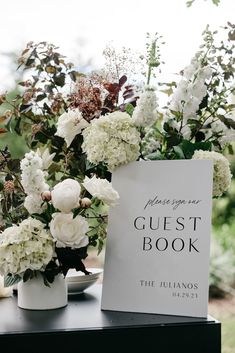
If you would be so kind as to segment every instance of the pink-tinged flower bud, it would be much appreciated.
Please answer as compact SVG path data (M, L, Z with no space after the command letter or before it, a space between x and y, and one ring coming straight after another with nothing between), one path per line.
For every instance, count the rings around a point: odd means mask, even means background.
M85 197L85 198L80 199L80 206L83 208L88 208L90 207L92 202L91 201L89 198Z
M51 199L51 192L49 191L44 191L43 193L42 191L41 197L43 201L50 201Z
M14 182L10 180L6 181L4 183L4 191L9 194L13 193L14 191L15 186L14 188Z

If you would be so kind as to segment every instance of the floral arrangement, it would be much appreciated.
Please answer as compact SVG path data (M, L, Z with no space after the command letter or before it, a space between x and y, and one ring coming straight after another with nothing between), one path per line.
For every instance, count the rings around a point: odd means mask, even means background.
M55 276L59 273L66 275L70 267L89 275L82 261L87 255L87 248L89 244L95 245L99 233L88 236L94 230L102 227L106 217L102 212L101 206L97 214L94 204L102 204L103 208L110 205L114 206L118 200L118 194L107 180L94 177L90 178L86 176L82 185L74 179L68 178L54 185L51 191L45 179L48 175L45 169L49 167L55 154L50 155L47 148L41 156L40 151L26 153L20 164L21 173L20 186L25 194L24 203L24 208L28 212L27 217L17 224L13 223L1 233L0 250L0 272L5 275L5 285L10 285L23 279L25 281L37 275L37 271L41 271L46 285L53 282ZM10 180L5 182L4 186L8 193L13 197L14 182ZM98 226L88 222L94 218L98 221ZM82 197L87 191L92 198Z
M13 100L7 93L0 95L0 103L4 112L0 119L4 125L0 133L10 133L14 131L25 139L29 150L21 160L12 157L7 146L0 153L1 181L1 199L0 274L5 275L5 286L10 285L22 279L26 281L41 271L45 284L51 283L58 273L66 274L71 267L88 274L83 261L87 256L88 248L92 246L101 251L105 240L108 208L116 205L119 199L118 192L112 188L111 179L113 169L135 160L194 159L212 159L214 163L213 196L218 197L230 187L231 175L228 161L224 154L232 151L231 143L235 136L234 104L229 101L235 90L234 81L235 63L234 54L234 25L229 24L225 29L228 34L228 40L217 43L217 32L211 32L208 27L203 34L203 43L189 65L181 72L179 82L161 83L155 77L162 66L160 48L162 39L157 34L153 39L148 36L147 54L135 60L129 50L125 49L118 55L113 48L106 48L104 53L106 60L105 69L85 75L77 70L58 53L56 46L43 42L37 44L29 43L19 59L19 68L23 68L23 79L18 85L18 91ZM169 100L165 107L160 108L158 94L167 93ZM144 76L146 84L140 81L138 73L143 71L143 62L148 66ZM149 85L153 80L155 86Z

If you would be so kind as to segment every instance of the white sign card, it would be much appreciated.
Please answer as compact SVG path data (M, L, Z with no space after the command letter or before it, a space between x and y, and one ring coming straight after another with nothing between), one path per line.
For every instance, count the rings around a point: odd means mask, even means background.
M120 198L119 205L110 209L107 242L105 260L102 299L101 309L134 312L153 313L184 316L201 317L207 317L209 263L211 220L213 167L212 161L206 160L166 160L162 161L144 161L134 162L119 168L112 174L112 186L119 192Z

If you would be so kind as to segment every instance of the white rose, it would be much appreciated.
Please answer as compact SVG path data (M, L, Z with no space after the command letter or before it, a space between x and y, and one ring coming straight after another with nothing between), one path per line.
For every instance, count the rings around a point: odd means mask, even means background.
M57 131L55 135L59 136L65 139L67 146L68 148L77 134L81 133L82 130L89 125L87 121L83 118L81 112L78 110L73 110L75 111L70 110L70 111L64 113L59 117L57 125Z
M104 179L96 178L98 177L94 176L91 179L86 176L83 185L85 188L92 196L96 197L104 202L108 205L110 206L114 206L118 203L119 195L117 191L113 188L111 184L108 180Z
M81 189L80 184L76 181L72 179L65 179L65 180L61 182L56 185L55 186L51 193L51 199L53 206L61 211L61 212L68 213L74 208L78 207L79 206L80 194Z
M50 223L50 230L52 235L56 240L56 245L59 249L59 247L63 247L80 248L88 245L88 236L86 236L87 230L88 232L89 227L88 223L84 217L78 215L74 219L72 213L54 213L52 220Z

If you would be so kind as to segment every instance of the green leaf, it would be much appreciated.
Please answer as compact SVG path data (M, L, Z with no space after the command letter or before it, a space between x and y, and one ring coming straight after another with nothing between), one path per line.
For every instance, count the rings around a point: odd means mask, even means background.
M22 113L25 113L31 110L33 106L32 104L26 105L22 104L20 107L19 111Z
M207 93L206 97L205 95L201 102L199 106L199 110L200 110L207 107L208 106L208 102L209 96Z
M46 144L48 140L47 136L42 132L40 131L35 134L35 139L44 144Z
M63 73L59 74L61 75L55 76L53 77L54 81L54 83L58 86L63 87L65 83L65 74Z
M235 121L229 118L226 118L226 117L222 115L218 115L219 119L229 128L235 129Z
M186 6L189 7L191 7L195 0L190 0L186 2Z
M172 87L167 88L169 89L164 89L159 91L167 95L168 97L172 95L173 94L173 90Z
M51 110L47 103L44 103L43 106L44 110L49 114L51 114L52 111Z
M235 29L234 29L230 31L229 30L228 36L230 41L235 41Z
M43 94L39 94L36 98L36 102L38 102L42 100L48 96L44 93Z
M228 146L228 151L230 155L234 155L234 152L233 147L230 143Z
M73 210L73 219L76 218L77 215L79 215L81 210L79 209L81 208L77 208Z
M13 179L12 175L8 173L7 174L5 177L5 181L12 181Z
M178 160L179 159L185 159L185 156L183 151L181 147L178 145L179 146L174 146L173 149Z
M18 159L11 159L13 160L9 160L7 163L7 165L10 171L16 173L20 172L20 160Z
M100 238L98 244L98 256L100 254L103 248L104 243L103 239Z
M74 71L70 71L69 74L70 77L72 81L76 82L77 74L77 72L73 70Z
M30 279L34 277L35 277L34 271L30 269L26 269L26 271L24 273L23 278L23 282L25 282Z
M26 61L25 66L30 66L36 61L34 59L30 58Z
M162 155L160 151L156 151L156 152L151 153L146 156L146 159L151 160L163 160L165 159L164 155Z
M202 131L198 131L195 136L195 139L196 143L203 142L201 141L205 140L205 135Z
M180 145L179 145L181 148L184 154L186 159L191 159L193 155L196 150L206 150L210 151L212 146L211 142L199 142L193 143L189 141L185 140L184 139Z
M21 281L22 279L22 277L18 275L6 275L8 276L4 276L4 287L7 287L12 286L17 283Z
M17 120L16 124L14 129L18 135L22 135L20 128L21 122L21 118L20 116Z
M134 106L130 103L128 103L125 107L125 111L131 116L132 116L134 110Z

